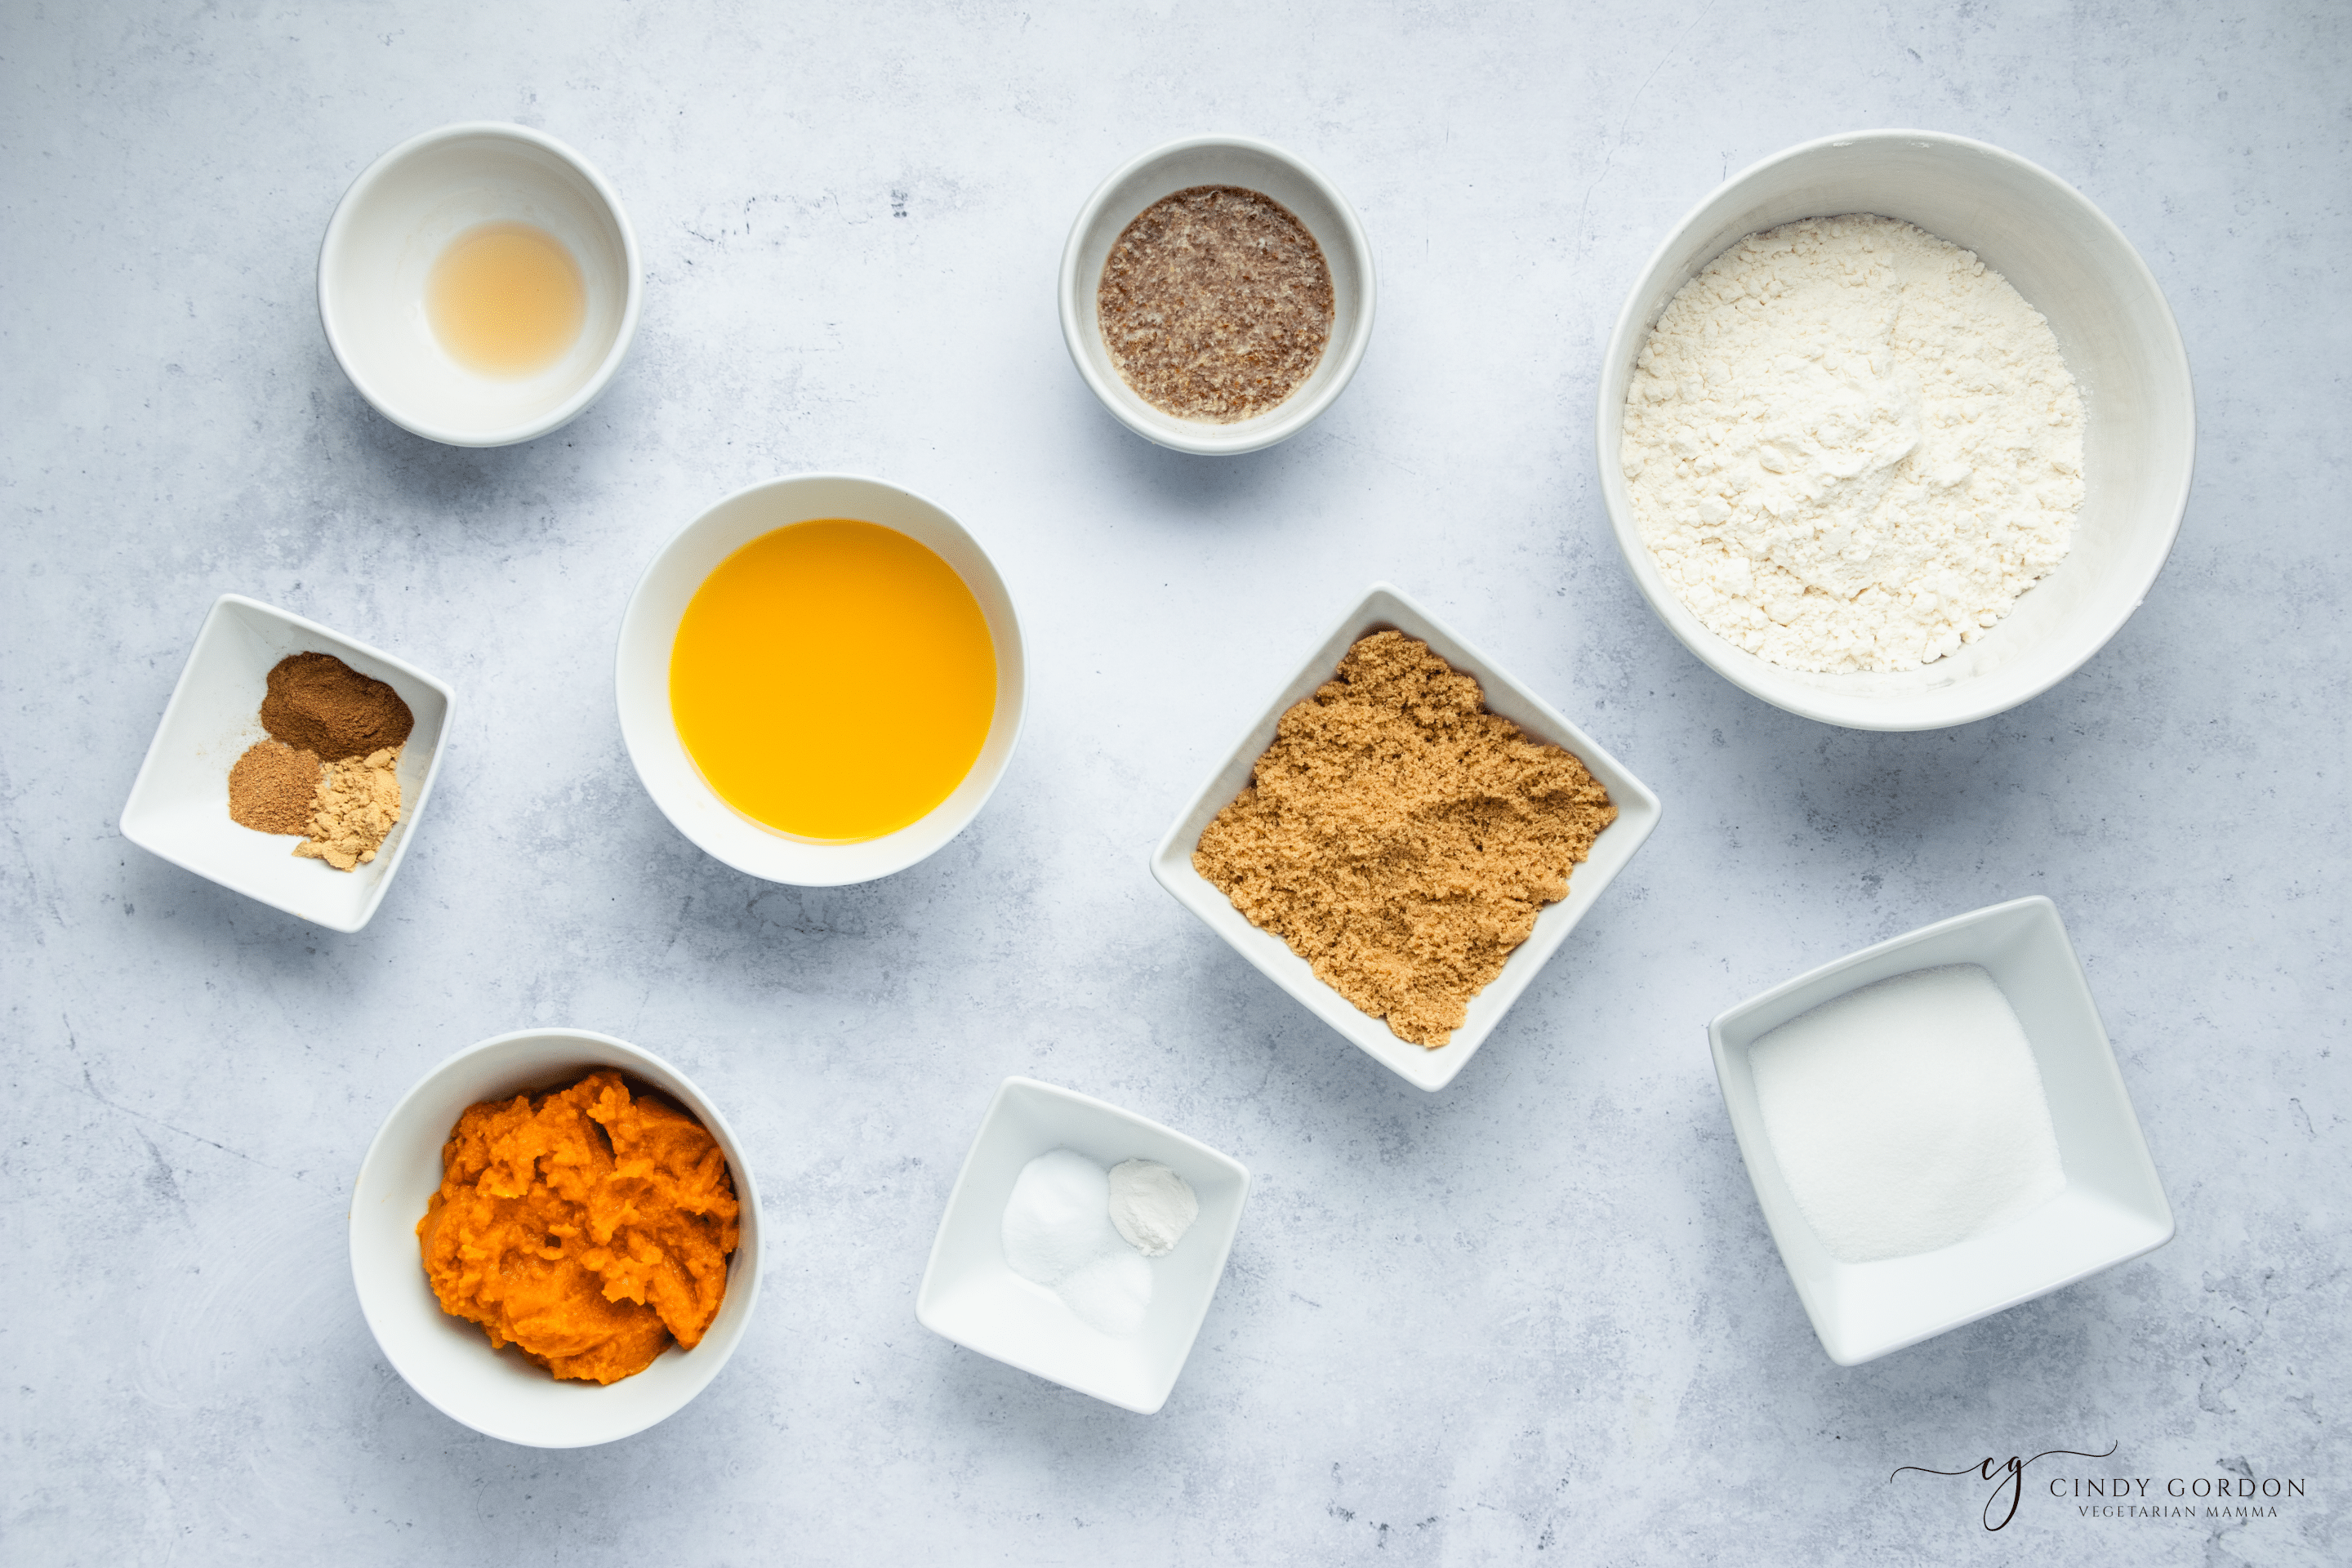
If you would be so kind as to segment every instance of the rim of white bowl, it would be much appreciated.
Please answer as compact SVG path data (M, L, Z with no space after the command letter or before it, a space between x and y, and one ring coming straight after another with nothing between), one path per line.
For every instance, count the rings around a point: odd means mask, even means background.
M485 1436L523 1447L594 1447L633 1436L667 1419L698 1398L730 1362L747 1331L759 1298L763 1225L757 1184L742 1153L742 1143L716 1103L689 1075L654 1052L602 1032L553 1025L509 1031L464 1047L427 1068L385 1115L369 1146L354 1179L347 1218L347 1252L362 1315L380 1351L412 1392L446 1417ZM413 1376L377 1323L373 1301L364 1284L359 1258L359 1205L388 1133L412 1103L462 1063L519 1041L551 1037L573 1039L605 1047L675 1079L698 1103L688 1106L719 1143L738 1189L740 1238L730 1264L729 1292L740 1286L745 1292L741 1312L730 1337L712 1347L719 1353L677 1404L635 1426L581 1443L552 1445L485 1426L449 1407ZM748 1250L751 1255L740 1282L735 1277L734 1262ZM667 1095L673 1091L656 1081L651 1086Z
M1720 182L1676 220L1634 277L1601 362L1593 429L1604 507L1620 553L1643 598L1685 647L1721 677L1754 698L1798 716L1837 726L1869 731L1906 731L1958 728L2023 705L2060 684L2102 651L2144 601L2175 547L2194 479L2197 417L2193 381L2182 337L2168 299L2136 247L2099 205L2055 173L2003 148L1954 133L1912 129L1853 131L1816 138L1770 154ZM1649 286L1703 214L1728 191L1775 166L1823 151L1871 142L1933 142L2003 162L2038 178L2075 204L2120 249L2166 330L2158 352L2173 364L2189 394L2186 407L2188 459L2170 503L2165 542L2121 609L2077 657L2026 689L1977 702L1918 721L1870 713L1871 699L1812 698L1759 690L1728 655L1733 646L1703 625L1657 574L1632 510L1619 457L1608 438L1610 368L1631 360L1652 326L1640 309Z
M929 858L958 837L986 807L1009 771L1025 725L1027 688L1025 637L1013 595L987 548L956 514L922 492L867 475L835 470L779 476L747 485L709 504L663 542L639 576L624 613L614 659L615 696L625 746L643 789L675 830L706 854L741 873L785 886L823 887L856 885L895 875ZM647 587L672 551L709 516L744 498L764 490L816 482L849 483L891 491L930 508L963 533L997 579L1011 626L1020 673L1014 688L1010 733L994 772L950 827L928 847L915 847L883 868L821 879L785 878L751 864L708 841L677 814L650 779L620 695L631 626ZM696 784L730 814L761 833L821 851L832 847L820 841L794 840L758 825L722 799L696 769ZM949 803L944 801L915 822L881 837L887 839L932 821ZM882 839L847 840L842 847L865 847ZM675 721L665 711L665 724L675 738ZM997 650L1001 670L1004 653Z
M1240 455L1275 446L1297 434L1326 411L1349 384L1368 345L1376 315L1377 283L1371 249L1355 211L1337 185L1306 160L1263 139L1233 133L1202 133L1175 139L1144 151L1110 172L1082 205L1068 233L1059 270L1058 309L1066 348L1078 373L1104 406L1130 430L1159 446L1197 456ZM1083 239L1119 184L1151 164L1186 151L1225 147L1261 155L1289 167L1330 204L1362 282L1349 336L1324 386L1311 396L1277 405L1266 414L1232 425L1200 425L1196 435L1189 423L1162 416L1163 423L1148 420L1137 411L1140 401L1121 384L1113 386L1089 360L1083 345L1099 335L1088 309L1095 293L1078 276Z
M572 421L602 395L626 357L638 325L643 287L641 258L634 229L616 192L590 161L563 142L530 127L507 121L474 121L451 123L419 133L392 147L365 168L340 199L320 246L316 294L322 328L337 363L356 390L381 416L413 434L447 446L485 448L519 444L550 434ZM620 234L626 275L622 319L604 358L580 389L556 407L530 422L487 433L459 431L397 410L373 389L348 354L336 323L329 259L343 241L362 200L401 162L437 144L468 136L488 136L521 142L554 154L579 174L597 194Z

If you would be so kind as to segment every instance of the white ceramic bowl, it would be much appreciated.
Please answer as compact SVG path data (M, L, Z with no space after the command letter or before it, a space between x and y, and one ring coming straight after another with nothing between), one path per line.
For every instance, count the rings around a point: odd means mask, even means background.
M761 1204L742 1148L722 1115L681 1072L649 1052L601 1034L550 1027L515 1032L481 1042L441 1062L402 1099L373 1140L359 1172L351 1206L351 1260L362 1311L387 1360L418 1394L453 1420L500 1440L539 1447L583 1447L625 1438L674 1415L710 1383L740 1342L758 1300L761 1268ZM462 1112L476 1102L562 1086L598 1068L614 1068L664 1092L697 1117L718 1142L729 1163L740 1206L739 1247L730 1261L726 1295L712 1326L692 1352L672 1344L646 1371L609 1385L556 1379L512 1349L494 1351L481 1327L444 1312L425 1275L416 1227L443 1177L443 1147Z
M2081 966L2053 902L2037 895L1972 911L1872 946L1774 987L1716 1017L1707 1030L1726 1107L1765 1218L1824 1350L1841 1366L1868 1361L2043 1295L2158 1247L2172 1238L2174 1222ZM1992 976L2016 1014L2036 1058L2067 1183L2058 1197L2007 1226L1932 1253L1856 1265L1833 1258L1799 1209L1765 1132L1748 1054L1756 1041L1789 1020L1851 991L1923 968L1979 964Z
M1654 828L1663 811L1658 798L1598 742L1396 588L1377 583L1307 658L1178 816L1153 852L1150 868L1161 886L1269 979L1381 1065L1424 1090L1436 1091L1450 1083ZM1538 914L1533 934L1509 956L1499 976L1471 1001L1465 1024L1444 1046L1433 1051L1397 1037L1383 1020L1367 1016L1322 981L1283 940L1252 924L1191 862L1202 833L1212 819L1241 793L1286 711L1330 679L1350 645L1372 632L1391 627L1424 642L1454 668L1478 679L1487 710L1509 720L1537 740L1559 744L1579 758L1608 792L1620 815L1570 876L1569 895Z
M1339 189L1305 162L1267 142L1242 136L1203 135L1179 139L1142 153L1109 175L1081 207L1065 247L1059 279L1060 310L1065 341L1081 376L1114 416L1138 434L1163 447L1197 455L1234 455L1268 447L1299 432L1334 403L1354 374L1367 345L1374 317L1376 286L1371 255L1358 218ZM1128 224L1155 202L1181 189L1224 184L1254 190L1283 205L1307 227L1323 252L1333 284L1334 321L1324 354L1307 382L1277 406L1253 418L1226 425L1178 419L1152 406L1130 389L1112 363L1099 330L1096 298L1109 250Z
M347 934L362 929L376 910L419 828L440 763L453 696L450 687L415 667L293 614L237 595L224 595L212 605L169 701L120 818L126 839L173 863L273 907ZM307 651L328 652L364 675L390 683L413 712L415 724L397 767L403 814L373 860L347 873L292 853L296 838L244 828L228 816L227 775L246 749L267 736L257 719L269 669L289 655Z
M2089 660L2131 616L2162 568L2178 531L2190 484L2195 438L2193 392L2180 335L2155 279L2124 235L2083 195L2039 166L1987 144L1937 132L1886 130L1836 136L1794 147L1735 175L1686 216L1660 246L1631 290L1610 342L1600 376L1597 444L1603 497L1620 549L1641 591L1675 635L1702 660L1748 692L1795 714L1860 730L1922 730L1963 724L2003 711L2044 691ZM1773 665L1706 629L1662 575L1642 539L1620 462L1624 405L1635 363L1659 315L1684 284L1744 236L1796 219L1855 213L1898 217L1978 255L2047 319L2084 400L2085 495L2068 557L1979 640L1916 671L1813 674Z
M950 1195L918 1293L917 1316L923 1326L969 1349L1139 1415L1160 1410L1190 1354L1227 1262L1247 1194L1250 1177L1244 1166L1202 1143L1101 1100L1026 1078L1007 1078L992 1099ZM1074 1315L1055 1292L1014 1273L1003 1257L1002 1219L1019 1173L1031 1159L1056 1149L1070 1149L1108 1168L1131 1158L1156 1160L1181 1174L1199 1198L1200 1215L1172 1251L1153 1260L1153 1296L1146 1319L1134 1336L1108 1337Z
M771 480L731 495L698 517L666 543L641 578L625 615L616 660L616 688L623 736L633 763L652 799L681 833L715 858L749 875L799 886L834 886L876 879L922 860L955 837L983 807L1009 763L1025 713L1025 667L1022 634L1011 596L984 550L952 516L920 496L881 481L854 476L816 474ZM862 520L895 530L932 549L958 573L980 604L994 645L998 679L995 717L977 759L955 792L918 822L883 837L852 843L798 839L767 828L735 810L707 784L676 731L668 693L670 654L681 618L693 595L711 572L734 551L769 531L798 522L830 518Z
M326 232L319 262L319 311L331 349L354 386L384 416L420 437L460 447L495 447L530 440L570 423L603 392L628 353L638 321L642 271L635 236L615 193L584 158L551 136L519 125L474 121L430 131L392 149L362 173L341 199ZM454 237L492 220L533 224L562 242L579 266L586 291L585 321L578 339L560 361L528 377L500 378L467 369L443 348L426 319L425 285L433 264Z

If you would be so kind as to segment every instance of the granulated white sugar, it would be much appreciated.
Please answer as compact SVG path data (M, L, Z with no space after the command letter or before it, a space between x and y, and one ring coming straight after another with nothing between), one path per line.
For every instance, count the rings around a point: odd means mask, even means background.
M1751 1072L1771 1152L1806 1219L1835 1258L1847 1263L1874 1262L1937 1250L2010 1225L2061 1193L2066 1184L2042 1083L2030 1045L2009 1001L1984 968L1958 965L1917 971L1873 984L1818 1006L1762 1037L1749 1050Z

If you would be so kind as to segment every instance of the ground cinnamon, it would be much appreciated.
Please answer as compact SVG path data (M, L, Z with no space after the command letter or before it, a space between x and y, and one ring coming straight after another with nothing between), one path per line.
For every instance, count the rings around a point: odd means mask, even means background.
M314 752L320 761L335 763L404 744L414 727L413 712L390 684L362 675L334 656L320 652L301 652L281 660L268 672L259 721L272 738L297 750Z
M1329 682L1286 713L1245 789L1203 831L1192 864L1255 925L1282 938L1324 982L1404 1040L1434 1049L1463 1024L1470 1000L1498 975L1545 906L1566 896L1570 872L1618 815L1604 788L1576 757L1485 710L1478 684L1419 642L1391 629L1356 642Z

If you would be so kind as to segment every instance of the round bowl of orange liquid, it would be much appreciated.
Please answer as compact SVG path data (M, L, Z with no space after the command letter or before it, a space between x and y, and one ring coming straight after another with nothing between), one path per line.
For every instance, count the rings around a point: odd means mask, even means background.
M730 867L765 879L803 886L839 886L886 877L929 856L968 825L986 803L1007 766L1024 721L1024 646L1011 597L985 551L952 516L923 497L873 479L820 473L766 481L718 502L667 542L645 573L625 615L616 660L617 700L625 744L653 801L687 837Z
M318 286L320 318L331 350L355 387L383 416L417 435L450 445L489 447L529 440L566 425L600 395L627 354L638 320L642 274L635 236L614 192L582 156L555 139L520 125L478 122L446 126L395 146L358 176L336 209L320 248Z

